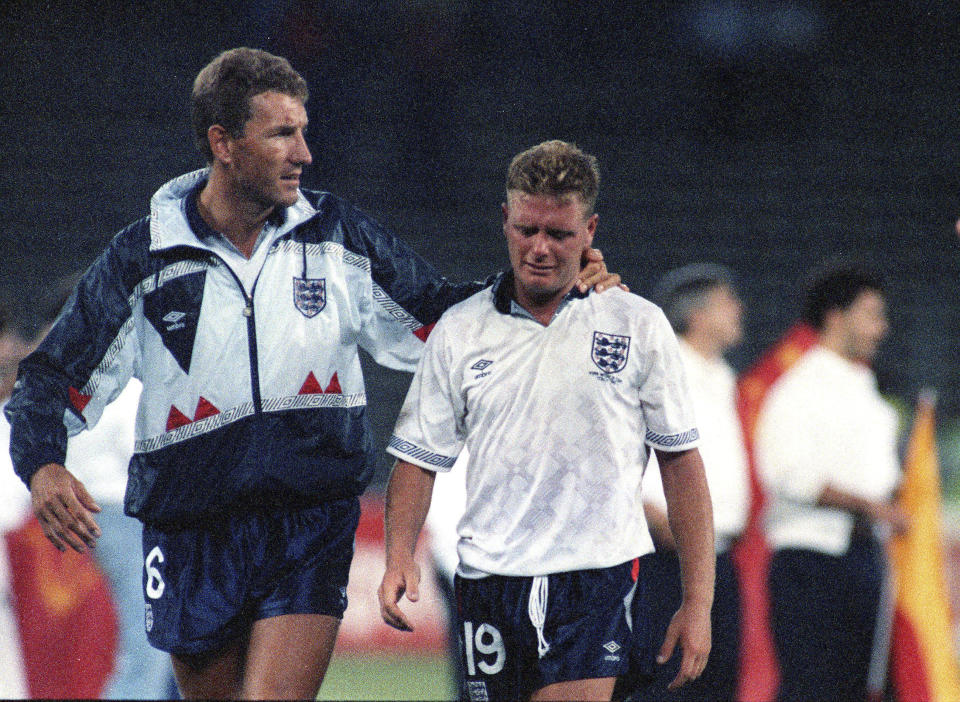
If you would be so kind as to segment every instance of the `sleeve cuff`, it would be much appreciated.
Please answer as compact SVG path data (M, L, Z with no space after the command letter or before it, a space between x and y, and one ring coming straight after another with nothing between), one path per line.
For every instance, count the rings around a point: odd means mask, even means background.
M679 452L698 447L700 436L698 429L694 427L682 433L666 434L655 432L648 429L645 436L645 443L656 449L673 452Z
M438 472L448 472L456 462L456 456L448 456L428 451L407 440L402 439L396 435L392 435L386 449L387 453L408 462L426 469Z

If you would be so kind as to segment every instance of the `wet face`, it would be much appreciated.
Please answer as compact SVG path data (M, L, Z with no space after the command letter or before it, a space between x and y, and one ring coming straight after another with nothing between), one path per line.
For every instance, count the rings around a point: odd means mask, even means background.
M582 253L591 246L597 222L597 214L587 216L586 208L579 195L571 195L560 198L509 191L507 203L503 205L503 227L515 280L517 301L526 306L540 306L558 301L573 287L580 270Z
M873 360L880 344L889 331L889 324L886 313L886 306L883 296L875 290L864 289L847 309L838 312L845 354L853 360L868 362Z
M296 203L302 170L313 161L303 134L308 121L303 103L295 97L271 91L251 97L251 116L244 126L243 135L236 138L228 137L225 144L226 150L222 160L238 196L242 199L254 203L262 210L289 206Z

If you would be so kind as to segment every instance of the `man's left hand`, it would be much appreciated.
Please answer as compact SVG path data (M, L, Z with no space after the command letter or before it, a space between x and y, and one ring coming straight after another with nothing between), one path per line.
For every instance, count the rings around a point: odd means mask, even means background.
M612 287L618 286L625 291L629 292L629 287L621 283L620 275L608 272L604 262L602 253L599 249L589 248L584 253L582 261L582 267L576 283L580 292L585 292L592 287L599 293Z
M711 631L710 606L696 606L690 603L683 603L672 618L665 635L665 639L657 656L657 663L662 665L672 657L675 648L678 644L683 652L680 668L676 676L667 687L674 690L689 681L698 678L702 673L707 663L711 647Z

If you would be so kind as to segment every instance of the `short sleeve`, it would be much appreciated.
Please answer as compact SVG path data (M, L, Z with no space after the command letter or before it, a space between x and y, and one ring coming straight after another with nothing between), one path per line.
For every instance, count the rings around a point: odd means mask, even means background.
M442 319L429 336L386 450L391 455L429 470L445 472L452 468L464 444L462 401L454 391L450 368L449 329Z
M644 422L646 427L645 442L655 449L676 452L683 451L696 447L699 442L699 432L696 425L692 402L676 336L659 307L650 318L645 349L645 365L640 382L639 392Z

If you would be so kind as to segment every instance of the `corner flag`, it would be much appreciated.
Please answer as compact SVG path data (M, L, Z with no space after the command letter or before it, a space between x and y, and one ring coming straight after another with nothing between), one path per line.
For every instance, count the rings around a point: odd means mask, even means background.
M911 519L909 531L891 540L891 566L897 586L889 673L898 702L954 702L960 699L960 673L953 644L941 532L941 498L938 460L935 439L935 401L932 393L923 393L919 398L904 465L904 476L898 503Z

